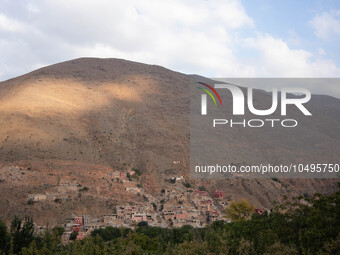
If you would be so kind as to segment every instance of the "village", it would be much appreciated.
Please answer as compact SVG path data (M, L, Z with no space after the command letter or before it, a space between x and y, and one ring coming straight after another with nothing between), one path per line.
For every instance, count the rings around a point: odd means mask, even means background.
M58 224L66 229L62 239L67 243L73 231L78 233L77 239L81 239L89 235L93 230L108 227L106 226L132 228L142 222L151 226L155 226L167 228L180 227L187 225L197 228L204 227L213 222L219 220L225 220L223 213L227 204L224 199L224 191L220 190L216 190L210 194L203 186L196 189L188 189L184 176L174 176L166 180L170 183L175 184L173 189L162 189L160 195L154 196L145 192L138 181L139 173L137 169L126 172L122 172L114 171L109 174L114 182L122 184L126 192L145 197L148 202L141 202L129 203L115 206L112 210L112 214L107 214L95 217L90 215L78 215L67 218ZM52 200L56 201L66 198L69 192L84 191L88 188L75 183L59 183L56 193L34 194L29 194L27 197L29 203L38 203L47 200ZM39 227L42 232L44 227Z
M62 237L63 242L68 242L72 233L77 232L77 239L81 239L90 235L93 230L97 229L101 229L109 226L114 227L134 228L140 224L146 224L152 226L166 228L174 228L189 225L196 228L202 228L218 220L229 221L225 216L225 208L229 205L230 199L226 197L223 190L214 190L209 192L204 186L192 187L183 176L174 176L170 177L166 180L169 184L167 189L162 189L160 193L156 194L150 194L143 189L140 179L141 172L137 169L133 168L126 171L115 171L105 172L100 175L100 183L96 182L91 186L85 186L80 183L81 179L78 182L64 178L59 178L61 180L43 193L32 193L27 195L27 204L36 205L43 204L49 201L58 204L70 198L71 195L84 196L100 196L102 190L116 188L124 190L125 194L142 198L142 201L131 201L115 205L111 209L111 213L104 213L100 216L74 213L58 221L58 226L64 227L65 231ZM22 180L23 177L27 178L34 179L36 173L17 166L6 169L8 170L2 173L7 175L7 180ZM45 226L36 226L36 232L44 231ZM256 213L261 214L264 210L256 209Z
M169 190L163 190L163 198L159 201L155 201L151 203L116 206L113 214L107 215L103 215L99 217L93 217L89 215L81 215L67 219L61 225L66 229L62 238L64 242L68 242L70 235L74 232L78 233L77 239L82 239L90 234L93 230L108 227L106 226L132 228L142 222L151 226L155 226L168 228L175 227L181 227L185 225L189 225L196 228L204 227L213 222L219 220L228 220L223 217L223 211L226 205L220 200L224 195L224 191L216 190L211 196L207 191L195 190L191 192L187 191L179 193Z

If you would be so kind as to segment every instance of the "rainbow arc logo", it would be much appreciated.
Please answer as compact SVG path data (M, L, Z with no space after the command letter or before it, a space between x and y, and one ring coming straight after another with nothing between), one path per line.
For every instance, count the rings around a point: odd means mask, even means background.
M200 87L196 87L199 89L205 92L211 97L214 102L215 106L217 106L217 103L214 96L213 95L208 89L210 89L217 97L219 101L221 106L223 105L220 97L218 93L213 87L208 84L201 82L196 82L206 87L207 89Z

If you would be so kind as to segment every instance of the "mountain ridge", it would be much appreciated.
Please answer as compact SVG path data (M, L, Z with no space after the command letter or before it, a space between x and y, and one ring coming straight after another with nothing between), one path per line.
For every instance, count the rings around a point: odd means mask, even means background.
M41 184L45 181L55 186L56 179L73 180L63 174L72 166L74 178L85 175L82 185L94 185L91 180L91 170L83 174L82 170L86 164L97 166L103 165L107 167L106 175L111 171L126 171L136 168L142 170L141 183L146 192L152 194L159 194L162 188L185 190L182 184L174 185L166 180L174 176L184 176L194 189L204 185L211 193L214 189L222 189L228 194L227 199L246 197L258 206L269 208L273 200L277 200L283 195L298 195L317 192L331 192L336 189L335 180L305 180L303 186L294 180L283 180L278 182L271 180L201 180L189 177L189 120L190 102L189 98L190 80L201 76L183 74L155 65L147 65L126 60L114 59L81 58L48 66L0 83L0 120L4 127L0 131L0 164L3 170L19 165L24 173L19 179L9 180L2 176L5 182L0 184L1 201L8 200L5 195L17 189L16 199L11 199L0 208L4 216L9 215L19 208L24 206L31 214L43 216L40 209L28 208L25 202L30 192L48 192L48 188L33 182L24 176L30 176L29 167L38 173L36 178L41 178ZM108 197L118 197L116 202L141 200L136 196L124 196L124 190L106 188ZM91 208L81 207L81 200L76 200L76 208L56 205L66 212L78 211L84 213L91 212ZM109 211L105 199L100 198L97 206L101 205ZM336 128L326 131L337 138ZM324 103L320 98L320 103L314 104L316 108ZM53 206L46 215L53 215ZM333 115L337 114L339 108L335 107ZM50 170L54 176L49 175L45 168ZM55 169L49 165L60 166ZM93 191L93 196L99 195Z

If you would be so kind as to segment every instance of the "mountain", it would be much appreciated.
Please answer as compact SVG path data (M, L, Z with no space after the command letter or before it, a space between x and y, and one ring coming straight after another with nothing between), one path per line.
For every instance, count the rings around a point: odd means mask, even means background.
M188 79L185 75L173 72L161 67L145 65L117 59L79 59L50 66L0 84L0 96L2 103L0 107L0 118L5 127L0 132L4 138L0 151L0 159L4 161L51 159L105 164L114 168L122 168L124 164L128 163L141 168L150 168L159 161L158 167L164 168L175 160L182 160L189 155L183 155L188 138L188 87L184 86Z
M73 214L96 214L112 212L112 206L122 203L150 201L158 196L162 188L184 190L183 184L173 184L166 180L174 176L183 176L193 189L203 185L210 191L223 188L228 200L246 196L257 206L269 208L273 200L279 200L285 195L310 194L316 192L330 192L335 190L335 180L246 180L235 179L229 180L202 180L189 177L189 142L190 80L204 78L175 72L159 66L144 64L118 59L81 58L45 67L27 74L0 83L0 121L2 125L0 132L0 217L9 218L15 213L33 215L40 223L55 222ZM321 122L329 121L325 113L329 113L339 121L340 100L323 96L313 96L315 100L311 104ZM141 175L138 180L145 191L144 197L128 193L124 183L114 183L112 172L125 172L140 169ZM63 202L58 201L47 202L43 206L27 205L27 195L32 194L55 194L59 192L64 194ZM339 146L339 126L331 126L326 130L321 126L316 127L315 133L331 136ZM256 144L250 140L244 144L243 150L251 150ZM237 133L231 133L228 139L237 143L238 138ZM84 186L89 188L89 192L77 192ZM73 194L71 184L78 184ZM264 100L270 100L270 96L263 94ZM147 198L150 193L154 198ZM62 189L66 185L66 191Z
M233 115L233 102L232 94L226 89L217 89L223 103L219 107L214 106L213 100L208 100L207 116L200 116L201 91L191 84L192 92L191 103L191 123L190 127L191 145L191 161L196 161L195 165L226 165L231 164L241 166L253 166L270 164L275 166L297 164L309 164L328 163L339 164L340 142L340 100L329 96L315 95L304 106L312 115L304 115L299 108L292 104L288 104L285 116L281 114L281 93L278 93L277 111L267 116L255 115L247 108L248 100L244 101L244 115ZM297 84L301 87L309 85L310 79L294 79L290 78L282 79L267 78L253 79L234 79L232 81L237 84L243 95L247 95L247 88L242 86L260 81L264 85L268 84L274 86L281 85L279 89ZM253 89L253 97L252 101L255 109L269 109L272 105L272 94L258 89ZM327 173L307 172L302 173L298 171L295 176L308 178L313 177L336 177L336 173L332 174ZM227 124L212 125L214 119L228 120ZM288 99L297 98L299 95L287 94ZM263 174L252 174L251 176L262 178ZM198 77L193 81L203 81L204 77ZM322 85L327 82L327 78L318 82ZM207 83L215 84L220 82L207 81ZM293 128L286 126L297 125ZM231 127L232 122L236 123ZM294 175L286 176L286 178Z

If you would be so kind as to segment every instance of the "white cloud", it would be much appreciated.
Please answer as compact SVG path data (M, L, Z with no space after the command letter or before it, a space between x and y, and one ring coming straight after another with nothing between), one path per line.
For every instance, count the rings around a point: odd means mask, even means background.
M32 0L21 5L8 0L1 8L0 19L0 65L1 69L0 80L22 74L37 67L79 57L90 56L94 57L123 58L130 60L159 65L186 73L195 73L212 77L246 77L289 77L340 76L339 68L319 50L314 53L300 48L302 43L295 31L291 29L290 40L286 41L257 31L253 20L247 14L239 0L170 0L146 0L128 0L124 1L112 0L85 1L79 0L48 0L36 1ZM334 32L336 28L327 29ZM291 48L291 44L298 48Z
M28 27L22 23L12 19L3 14L0 13L0 30L11 32L23 32Z
M339 76L339 70L333 61L326 59L320 59L310 52L299 49L291 49L286 42L279 38L274 38L273 36L266 34L258 34L258 37L245 39L245 43L250 47L258 51L260 60L261 60L257 69L257 75L264 77L330 77Z
M322 48L318 48L317 50L319 55L326 55L326 51Z
M33 14L39 13L40 11L40 10L36 4L30 2L28 3L27 3L26 7L28 11L29 12Z
M332 39L335 35L335 37L339 37L340 35L340 10L335 10L328 12L324 12L320 14L317 14L310 22L314 30L315 35L320 38L323 39Z
M27 23L40 33L33 38L29 35L19 35L15 38L7 37L7 41L23 41L27 48L31 48L30 52L34 52L37 59L32 59L32 66L34 61L48 64L67 59L84 56L113 57L120 57L132 60L162 65L177 70L190 73L200 73L204 75L229 74L245 75L254 73L252 68L241 65L233 53L236 33L240 30L254 27L252 19L248 17L239 0L220 1L216 0L208 1L186 0L160 1L156 0L140 1L135 0L119 1L100 0L96 1L62 0L41 1L39 7L31 2L23 8L24 15L15 18L21 23ZM11 48L6 50L13 53L21 50ZM52 57L58 53L58 58ZM63 52L56 52L62 48Z

